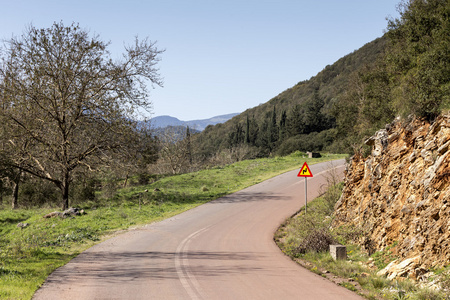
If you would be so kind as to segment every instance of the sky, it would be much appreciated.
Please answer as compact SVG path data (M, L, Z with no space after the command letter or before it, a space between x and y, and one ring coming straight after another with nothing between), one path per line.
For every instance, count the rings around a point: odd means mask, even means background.
M401 0L192 0L25 0L0 0L0 36L2 40L21 35L30 24L38 28L49 28L55 22L62 22L68 26L74 21L93 35L97 33L102 41L109 41L111 54L118 57L124 52L124 46L132 44L136 36L154 41L158 49L165 50L158 65L164 82L163 87L149 87L153 109L151 117L169 115L184 121L197 120L230 113L239 113L266 102L301 81L307 80L342 57L383 35L387 25L386 18L398 18L397 5Z

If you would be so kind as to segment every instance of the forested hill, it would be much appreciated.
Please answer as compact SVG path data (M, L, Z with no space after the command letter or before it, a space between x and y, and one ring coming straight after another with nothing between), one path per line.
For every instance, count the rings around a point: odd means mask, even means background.
M450 1L440 0L411 0L402 2L399 6L400 18L388 20L387 30L384 36L369 43L324 69L309 80L300 82L262 105L248 110L224 124L206 128L201 134L193 136L195 149L202 159L213 155L231 153L237 159L273 155L283 155L298 150L345 152L361 151L361 145L363 140L393 121L397 116L404 117L411 115L431 122L443 112L450 110Z
M343 57L333 64L327 66L315 76L308 80L302 81L261 105L247 110L225 123L208 127L201 133L193 137L195 145L200 154L207 156L212 154L219 150L227 150L236 151L245 147L244 154L248 158L273 154L286 154L296 150L322 150L330 146L336 135L335 103L346 93L347 88L363 69L377 60L384 51L387 39L383 37L370 42L354 52Z

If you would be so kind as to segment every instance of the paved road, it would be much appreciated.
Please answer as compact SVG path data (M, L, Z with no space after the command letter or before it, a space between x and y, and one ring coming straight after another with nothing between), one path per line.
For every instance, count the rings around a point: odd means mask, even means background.
M356 295L299 266L281 253L273 240L273 234L281 222L294 213L304 204L304 179L296 178L298 171L289 172L236 193L211 202L166 220L124 233L95 246L84 252L65 266L55 271L32 299L109 299L288 299L362 299ZM333 163L325 163L309 166L315 177L308 179L308 200L316 197L325 183L327 170L331 167L342 175L344 160Z

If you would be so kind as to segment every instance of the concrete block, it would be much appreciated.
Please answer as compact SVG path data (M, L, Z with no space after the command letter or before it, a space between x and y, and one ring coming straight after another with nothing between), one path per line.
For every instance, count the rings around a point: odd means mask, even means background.
M330 245L330 253L334 260L343 260L347 259L347 257L346 246L340 245Z
M320 153L312 152L307 152L308 156L308 158L320 158L321 156L321 154Z

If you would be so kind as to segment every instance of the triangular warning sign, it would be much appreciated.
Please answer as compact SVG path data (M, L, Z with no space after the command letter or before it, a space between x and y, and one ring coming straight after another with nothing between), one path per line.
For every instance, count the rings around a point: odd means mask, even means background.
M297 176L300 177L313 177L311 170L310 171L309 167L306 162L305 162L300 170L300 171Z

